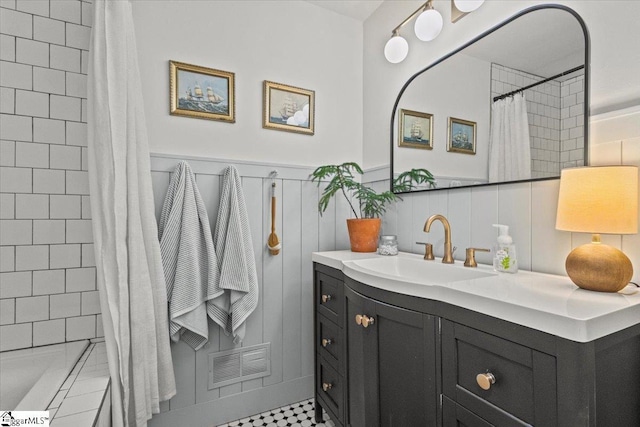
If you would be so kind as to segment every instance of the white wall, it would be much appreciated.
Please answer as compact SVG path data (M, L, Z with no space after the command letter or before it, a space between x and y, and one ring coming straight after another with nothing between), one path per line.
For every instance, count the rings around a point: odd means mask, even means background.
M364 138L363 163L366 168L389 164L389 124L392 106L401 87L410 76L484 31L492 27L526 7L547 2L527 0L516 1L506 0L493 0L485 2L480 8L454 24L450 23L450 0L434 0L434 6L443 16L445 24L440 36L432 42L421 42L412 33L410 26L402 33L409 43L410 51L406 60L400 64L391 64L386 61L382 52L393 28L417 8L422 1L385 1L364 24ZM591 41L591 114L597 114L640 103L640 57L636 41L640 38L640 27L636 22L640 12L640 2L630 1L612 1L567 0L555 2L572 8L582 16L589 30Z
M312 166L345 161L362 161L362 23L301 1L133 1L133 12L151 152ZM195 119L169 115L169 59L235 73L236 105L236 124ZM263 83L264 79L316 91L315 136L262 129Z

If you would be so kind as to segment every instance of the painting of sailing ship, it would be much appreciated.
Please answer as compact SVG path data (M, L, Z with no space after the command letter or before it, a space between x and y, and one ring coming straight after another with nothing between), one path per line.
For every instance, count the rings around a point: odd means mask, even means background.
M448 138L448 144L447 151L468 154L476 154L476 124L475 122L449 117Z
M403 147L427 149L432 149L432 121L433 117L431 114L403 109L401 109L399 124L399 146Z
M314 134L314 110L315 92L311 90L303 89L274 82L264 81L264 118L263 127L273 129L309 134Z
M171 61L171 114L185 115L194 117L234 122L234 73L211 69L188 64Z

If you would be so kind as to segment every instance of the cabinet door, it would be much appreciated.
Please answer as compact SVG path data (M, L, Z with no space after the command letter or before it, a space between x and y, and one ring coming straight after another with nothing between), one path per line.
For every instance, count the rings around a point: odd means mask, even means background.
M345 329L347 336L347 385L348 393L347 397L348 419L347 424L353 427L374 427L373 421L367 421L365 402L377 401L377 395L370 386L371 379L365 368L365 361L370 361L369 349L365 347L365 342L370 342L375 334L375 329L373 325L365 328L355 322L355 317L364 313L375 313L375 306L373 301L345 287L346 305Z
M347 300L348 371L350 425L354 427L429 426L435 426L437 421L436 367L435 358L435 319L431 316L378 302L358 294L349 288L345 288ZM356 323L356 315L373 318L373 323L366 328Z

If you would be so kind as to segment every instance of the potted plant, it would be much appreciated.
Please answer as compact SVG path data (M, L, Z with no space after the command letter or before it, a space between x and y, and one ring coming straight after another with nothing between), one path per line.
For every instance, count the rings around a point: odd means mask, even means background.
M318 208L321 215L325 212L332 197L338 193L342 194L348 203L355 218L347 219L347 223L352 251L357 252L375 252L381 223L380 217L386 210L385 204L402 198L390 191L379 193L367 186L355 180L354 173L362 175L363 171L356 162L347 162L339 165L326 165L318 167L311 175L313 182L317 182L318 186L323 182L328 182L319 200ZM435 181L433 175L425 169L412 169L401 174L394 180L393 186L394 190L402 192L411 190L415 184L421 184L426 183L430 186L434 186ZM352 202L351 197L358 199L357 210Z

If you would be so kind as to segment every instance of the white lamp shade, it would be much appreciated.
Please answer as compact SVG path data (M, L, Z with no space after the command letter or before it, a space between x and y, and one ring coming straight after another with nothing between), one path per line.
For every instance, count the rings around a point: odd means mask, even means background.
M563 169L561 175L556 224L556 229L568 231L601 234L637 234L638 222L638 168L634 166L601 166Z
M484 0L454 0L455 7L460 11L466 13L472 12L480 7L484 2Z
M408 53L408 42L401 36L397 35L392 37L386 44L384 50L384 54L386 59L391 63L398 63L404 60Z
M419 15L415 22L414 30L417 38L423 41L430 41L436 38L440 33L443 27L443 19L441 14L436 9L428 9Z

